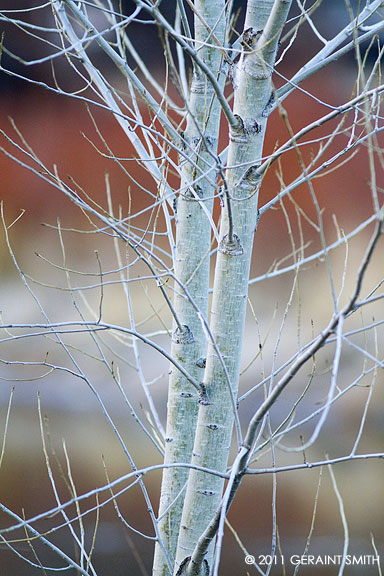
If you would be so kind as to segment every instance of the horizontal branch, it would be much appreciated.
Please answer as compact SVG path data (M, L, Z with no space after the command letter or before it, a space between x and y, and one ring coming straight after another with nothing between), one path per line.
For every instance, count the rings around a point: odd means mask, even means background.
M188 463L173 463L163 464L152 465L144 468L137 469L122 476L98 488L93 489L85 493L75 497L48 510L26 520L21 520L16 524L0 529L0 534L10 533L47 518L52 517L66 509L74 504L110 491L117 486L126 481L132 479L145 476L146 474L167 468L184 468L196 470L225 479L229 479L229 474ZM0 509L7 513L0 502ZM88 514L86 510L82 515ZM130 487L123 489L125 491Z
M356 460L379 459L384 459L384 452L379 453L363 454L353 454L315 462L308 462L284 466L260 469L253 469L247 468L246 475L272 474L278 473L295 471L307 469L311 469L324 466L333 465L341 463L352 462Z
M103 322L89 321L67 321L69 322L18 324L1 324L0 329L41 329L48 330L55 334L56 332L60 334L110 330L132 335L133 337L137 338L154 349L162 355L174 365L195 388L199 393L201 390L201 384L186 371L180 363L176 360L163 348L148 338L136 331L116 325ZM37 332L37 333L18 335L20 336L13 336L0 340L0 342L11 341L17 339L45 335L47 332ZM74 329L68 330L56 330L56 328L69 328L74 326Z
M291 272L293 272L309 263L324 257L325 251L326 250L323 249L299 260L293 264L280 269L277 269L272 272L268 272L249 281L249 285L250 285L285 274ZM348 240L354 237L371 224L377 220L376 214L374 214L358 226L351 232L338 239L338 240L327 246L327 252L328 252L337 248L343 244L346 244Z
M344 114L352 110L359 104L369 99L375 100L378 96L384 92L384 83L375 88L361 94L360 94L351 100L333 110L329 113L308 124L288 140L272 154L259 166L255 172L257 176L261 177L273 162L280 158L283 153L293 147L300 139L313 130L336 118L342 114Z

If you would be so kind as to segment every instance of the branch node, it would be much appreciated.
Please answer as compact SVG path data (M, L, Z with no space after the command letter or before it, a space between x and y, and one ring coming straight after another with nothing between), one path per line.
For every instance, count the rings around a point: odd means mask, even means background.
M260 164L249 167L235 186L235 188L240 189L250 190L252 193L256 188L260 180L260 176L258 171Z
M232 241L229 240L228 234L226 234L220 242L218 250L222 253L231 256L238 256L243 254L244 250L241 244L240 238L235 234L232 235Z
M243 47L244 52L250 52L254 50L257 42L261 35L264 30L255 30L252 26L244 31L240 42Z
M179 327L176 328L172 335L172 340L174 343L181 344L190 344L194 342L195 340L192 332L188 326L186 325L182 325L181 328Z
M246 136L247 135L253 135L258 134L262 132L262 127L257 121L253 119L248 119L250 120L246 120L244 127Z

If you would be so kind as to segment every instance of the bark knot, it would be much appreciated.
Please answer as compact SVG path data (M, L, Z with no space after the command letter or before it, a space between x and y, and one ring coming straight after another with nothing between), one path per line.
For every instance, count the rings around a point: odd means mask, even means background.
M207 496L211 496L215 495L216 492L212 490L206 489L201 489L196 492L200 493L202 495Z
M238 189L242 189L250 194L252 194L257 187L260 180L260 176L257 171L260 165L258 164L249 167L234 187Z
M196 362L196 366L200 368L205 368L206 366L206 358L204 357L200 357Z
M247 141L247 135L245 129L243 120L240 115L236 114L234 114L235 117L238 122L236 126L231 126L229 136L231 141L239 143L246 143Z
M210 403L206 388L205 384L202 381L200 384L200 389L198 393L199 398L198 402L202 405L209 405Z
M211 430L218 430L219 426L216 424L208 424L207 427L208 428Z

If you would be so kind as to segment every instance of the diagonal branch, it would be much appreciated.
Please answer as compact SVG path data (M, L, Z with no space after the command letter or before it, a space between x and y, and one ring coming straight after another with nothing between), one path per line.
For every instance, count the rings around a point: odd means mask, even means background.
M88 32L92 32L95 36L95 40L99 46L114 63L124 76L130 80L142 98L153 111L168 134L174 142L179 142L180 136L164 112L159 104L152 96L138 78L127 63L110 45L104 38L100 32L99 34L92 24L82 11L77 7L76 3L71 0L64 0L64 2L78 19L81 24ZM62 2L54 2L55 9L58 14L62 14L64 10Z
M352 21L331 40L308 62L283 86L277 92L277 96L280 101L286 97L297 88L299 84L325 66L330 62L336 60L343 54L347 52L360 42L380 31L384 25L384 20L381 21L365 34L359 37L336 52L333 52L361 27L376 12L381 8L383 4L382 0L376 0L367 4L357 17Z

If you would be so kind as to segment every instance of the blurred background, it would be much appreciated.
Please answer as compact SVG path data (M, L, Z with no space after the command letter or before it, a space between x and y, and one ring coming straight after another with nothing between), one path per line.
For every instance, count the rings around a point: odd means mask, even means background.
M37 173L44 173L43 164L107 210L107 189L109 184L115 214L144 210L150 201L137 184L151 188L151 180L133 161L120 164L102 155L100 133L117 158L130 157L130 148L123 133L109 113L92 108L92 118L82 102L53 93L42 85L55 79L76 91L77 81L63 62L26 67L3 51L1 64L14 75L0 71L0 125L1 131L0 186L3 220L0 248L0 307L3 325L68 320L96 317L102 301L103 320L129 327L128 307L117 272L100 288L100 269L104 274L119 268L115 247L62 192L19 163L34 164L8 138L37 154L43 165L33 164ZM148 413L148 400L141 387L130 339L122 334L102 336L106 362L114 361L116 381L112 379L94 341L77 334L65 335L66 352L48 335L14 340L15 330L3 330L0 348L0 502L20 517L30 518L58 504L50 479L51 472L63 503L74 493L83 494L131 471L130 458L138 468L161 463L160 454L137 423L136 414L151 431L155 426ZM294 274L262 276L292 263L292 237L305 246L305 256L321 250L321 242L312 222L316 222L316 209L306 186L294 191L292 200L265 213L256 235L252 277L261 279L252 284L240 390L241 395L270 373L274 360L279 366L313 335L319 333L333 315L330 284L325 261L315 260L302 271L276 358L274 349L293 284ZM280 550L283 555L303 554L310 534L309 554L342 554L345 531L329 469L279 473L275 483L270 473L246 478L228 517L251 555L270 554L273 516L272 493L277 489L276 510ZM340 390L354 382L350 393L332 410L316 445L306 453L289 451L309 438L314 426L313 421L291 432L276 448L276 463L280 466L348 455L353 447L371 388L373 392L358 453L383 452L383 373L350 347L342 355ZM92 559L99 575L110 576L151 574L154 530L141 490L132 478L117 485L116 491L126 488L116 501L103 492L100 514L91 510L74 529L85 538L88 550L95 544ZM382 460L362 460L333 467L349 530L349 553L357 555L374 555L374 544L384 560L383 530L384 490ZM368 151L362 147L345 164L322 175L314 185L323 216L328 244L369 218L373 212ZM304 90L293 94L284 103L294 132L351 97L359 75L353 50L303 84ZM40 573L39 563L58 569L63 561L20 529L12 534L12 548L0 542L0 564L6 576L27 576ZM131 285L136 323L146 334L156 334L170 324L170 317L155 286L143 281ZM337 290L344 286L342 302L346 302L353 289L358 266L373 230L369 225L348 243L348 269L344 278L345 244L330 255ZM168 361L139 343L144 375L164 426L165 422ZM332 344L316 357L316 376L303 404L297 407L294 418L299 422L326 400L334 349ZM276 87L293 75L322 44L306 23L278 70ZM323 2L314 20L320 33L329 39L348 22L357 3ZM144 52L146 63L163 81L162 51L156 33L151 26L131 27L136 49ZM281 189L281 173L287 185L302 171L294 150L264 180L259 204L263 206ZM10 52L29 59L42 57L42 44L2 19L3 44ZM256 575L254 567L245 565L244 554L228 526L220 575ZM304 368L270 413L272 429L285 417L308 382L312 365ZM69 528L48 532L60 523L56 516L35 524L50 540L76 557ZM271 117L265 145L265 156L288 138L287 128L276 110ZM363 294L367 294L382 280L383 252L381 243L364 281ZM380 301L366 309L351 324L351 329L383 319L383 307ZM262 389L240 402L239 412L245 427L264 393ZM145 476L145 485L156 513L161 473L157 470ZM383 355L383 333L379 330L362 335L358 343ZM377 59L379 41L360 47L368 71ZM379 574L378 565L346 566L345 574ZM301 567L299 574L338 574L338 567ZM271 467L271 456L267 448L260 453L256 467ZM98 500L94 494L79 504L82 511L94 509ZM44 25L39 9L25 13L30 22ZM294 574L293 565L272 567L271 574ZM169 350L170 340L166 333L157 335L155 341ZM375 173L380 194L384 185L381 165ZM18 0L17 10L32 9L35 3ZM145 212L133 225L145 227L150 217ZM0 511L1 527L16 522ZM331 131L328 124L314 133L315 139ZM14 8L14 2L2 2L1 13ZM173 2L164 3L164 13L173 11ZM67 512L71 518L79 512L72 505ZM302 154L308 161L312 152L308 146ZM16 75L33 77L34 85ZM330 150L341 149L336 138ZM47 368L49 363L66 370ZM139 264L139 276L147 273Z

